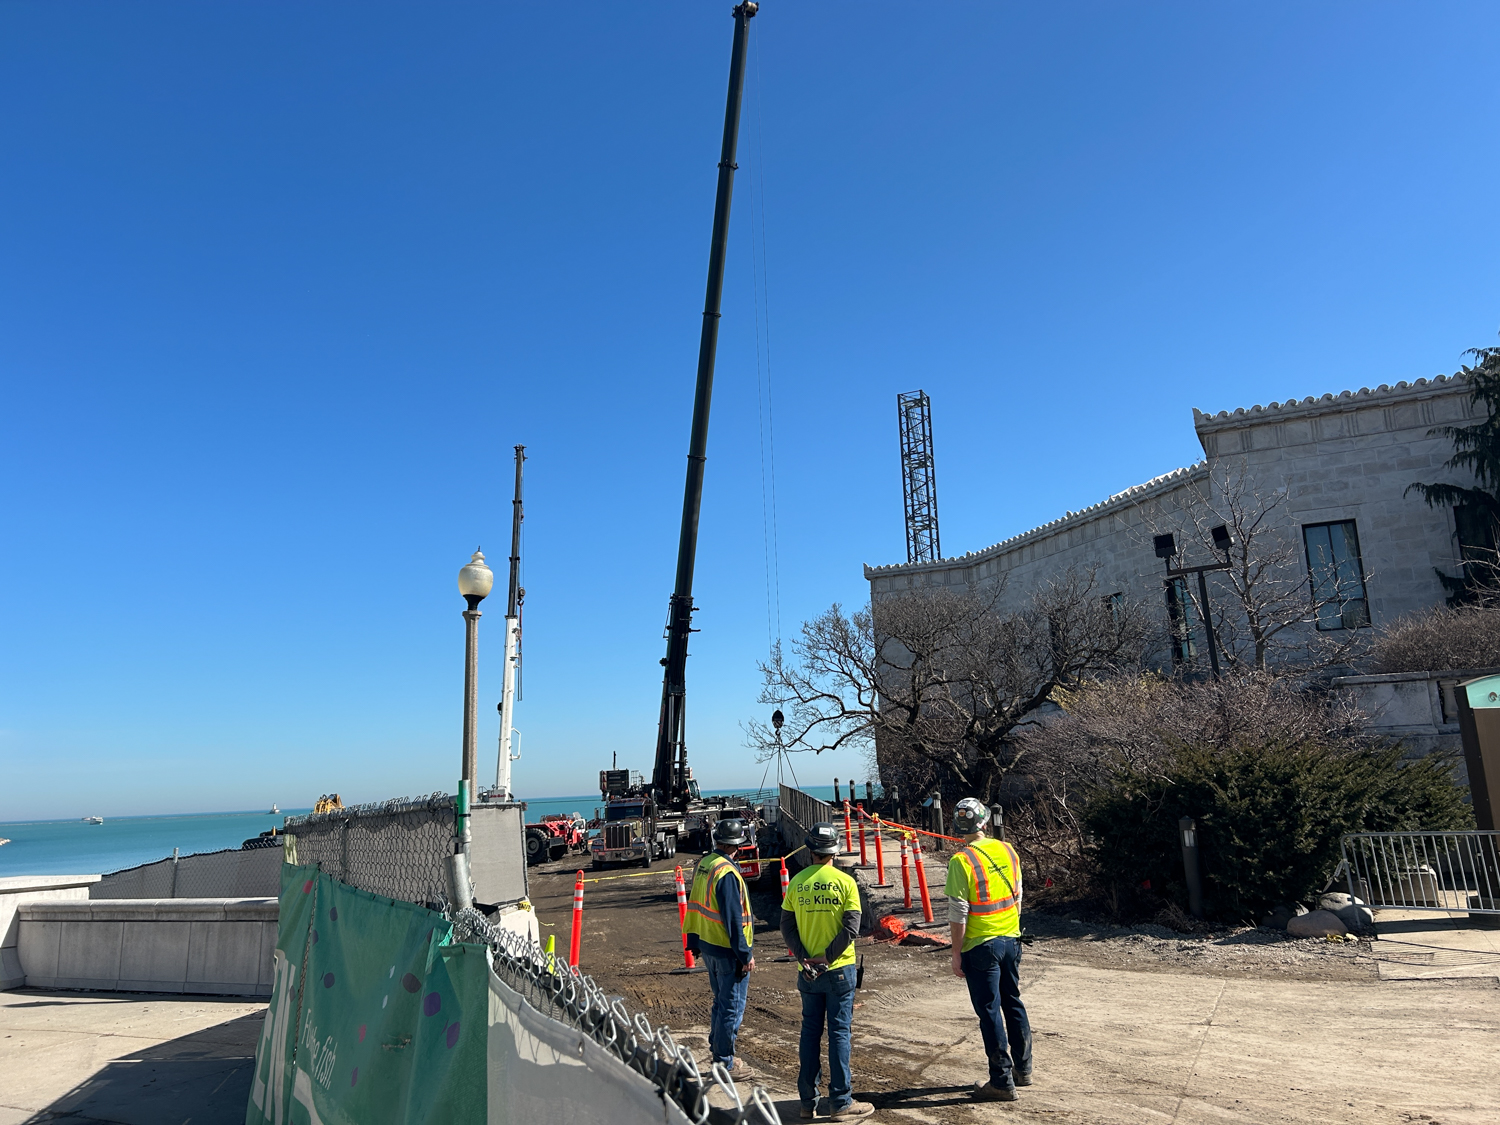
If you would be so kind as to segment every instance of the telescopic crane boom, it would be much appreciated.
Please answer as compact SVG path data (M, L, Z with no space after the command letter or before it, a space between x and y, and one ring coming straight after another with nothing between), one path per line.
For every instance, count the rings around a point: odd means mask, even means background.
M694 609L692 591L727 243L744 78L748 25L758 10L758 4L746 1L732 9L735 22L708 272L690 438L675 583L669 602L663 686L655 760L651 785L659 805L683 809L689 797L685 736L686 663Z

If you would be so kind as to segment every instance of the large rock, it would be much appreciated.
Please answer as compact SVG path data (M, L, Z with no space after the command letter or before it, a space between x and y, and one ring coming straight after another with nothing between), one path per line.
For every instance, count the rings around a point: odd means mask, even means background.
M1373 914L1369 907L1359 898L1343 893L1330 893L1322 896L1319 901L1319 907L1336 915L1350 931L1364 930L1373 926Z
M1260 927L1285 931L1288 923L1291 919L1307 913L1306 908L1300 904L1280 904L1259 923Z
M1348 928L1338 915L1328 910L1320 909L1290 919L1286 925L1286 932L1292 937L1312 937L1343 936L1348 932Z

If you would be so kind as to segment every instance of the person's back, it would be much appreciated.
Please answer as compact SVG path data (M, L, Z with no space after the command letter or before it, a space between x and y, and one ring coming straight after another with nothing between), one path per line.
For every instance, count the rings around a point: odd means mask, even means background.
M945 893L948 897L953 974L965 979L980 1026L989 1065L989 1080L974 1091L980 1100L1016 1101L1015 1088L1032 1082L1032 1046L1029 1022L1019 991L1021 870L1017 854L1010 844L984 835L991 811L975 798L964 798L954 809L954 828L964 841L949 863Z
M715 850L705 855L696 868L683 928L687 949L703 957L713 995L710 1013L710 1049L713 1062L724 1066L736 1079L755 1076L733 1053L747 1002L749 973L754 970L753 927L747 888L733 856L747 836L743 820L730 819L718 822L714 830Z
M781 931L790 953L799 963L798 990L802 997L803 1018L799 1048L798 1088L802 1120L813 1120L822 1079L820 1053L825 1024L829 1039L828 1117L834 1120L855 1119L874 1112L873 1104L853 1100L850 1056L853 1004L857 981L856 957L853 942L858 933L861 915L858 885L852 877L831 863L838 849L838 835L832 823L818 823L809 832L805 843L814 861L791 880L782 904Z

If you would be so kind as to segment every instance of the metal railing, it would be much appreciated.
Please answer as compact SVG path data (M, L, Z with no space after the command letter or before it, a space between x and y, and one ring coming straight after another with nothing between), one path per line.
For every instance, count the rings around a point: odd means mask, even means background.
M1491 831L1365 833L1344 835L1341 842L1342 868L1350 893L1373 908L1467 912L1473 914L1500 914L1500 832Z
M453 914L455 939L479 942L491 946L493 972L543 1015L585 1033L623 1063L650 1081L698 1125L780 1125L779 1115L765 1087L755 1085L748 1100L744 1099L728 1071L716 1063L705 1077L688 1049L676 1043L666 1026L653 1027L643 1014L630 1015L621 997L608 997L590 976L580 974L525 935L491 926L484 915L472 909ZM710 1107L708 1096L717 1085L732 1103L732 1109Z
M779 785L779 812L789 818L794 823L788 830L796 836L794 840L785 827L782 832L783 843L800 844L802 837L813 824L820 822L832 822L836 819L833 806L829 803L816 798L799 789L783 784ZM843 816L840 810L837 820Z

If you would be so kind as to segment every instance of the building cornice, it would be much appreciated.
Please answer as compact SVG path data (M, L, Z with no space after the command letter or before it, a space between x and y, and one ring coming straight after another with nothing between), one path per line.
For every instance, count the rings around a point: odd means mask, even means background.
M1045 539L1113 512L1136 505L1191 483L1207 479L1207 462L1199 462L1190 466L1179 468L1113 495L1102 501L1080 510L1067 512L1064 516L980 550L928 563L891 564L882 566L864 565L864 579L897 575L912 575L975 566L1040 540Z
M1468 393L1468 381L1460 375L1439 375L1431 379L1420 378L1412 382L1401 381L1393 386L1382 384L1373 389L1367 387L1354 391L1345 390L1338 394L1326 393L1320 397L1312 396L1244 408L1207 413L1194 408L1194 428L1199 435L1268 423L1280 422L1346 411L1378 407L1443 395Z

